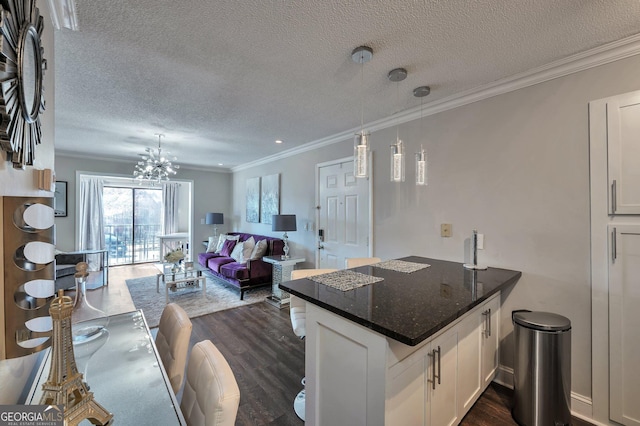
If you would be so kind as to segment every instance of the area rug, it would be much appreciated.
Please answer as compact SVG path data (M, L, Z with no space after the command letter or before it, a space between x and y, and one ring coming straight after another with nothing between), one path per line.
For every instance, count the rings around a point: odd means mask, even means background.
M207 274L206 297L203 296L201 287L192 287L169 292L169 303L174 302L181 306L191 318L214 312L264 301L272 292L269 286L262 287L245 292L244 300L240 300L240 291ZM165 293L161 282L159 294L156 290L156 276L146 277L126 280L135 308L142 310L150 328L157 327L165 304Z

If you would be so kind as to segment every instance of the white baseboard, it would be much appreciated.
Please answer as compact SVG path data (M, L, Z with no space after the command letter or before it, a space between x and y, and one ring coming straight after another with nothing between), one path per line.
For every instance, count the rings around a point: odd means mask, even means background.
M592 399L576 393L571 391L571 407L572 415L576 416L593 423L592 416L593 418Z
M599 426L605 426L603 423L599 423L592 419L593 415L592 403L592 399L571 391L571 411L573 416L580 418L593 424ZM493 381L508 388L513 389L513 378L514 372L512 368L503 365L499 365L496 376Z

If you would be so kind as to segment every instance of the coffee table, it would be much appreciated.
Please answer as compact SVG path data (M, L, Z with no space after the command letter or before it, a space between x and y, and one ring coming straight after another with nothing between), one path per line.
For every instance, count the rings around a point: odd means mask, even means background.
M157 263L153 265L158 269L156 290L159 294L160 281L162 281L165 291L165 303L169 302L169 289L175 291L186 288L199 287L202 282L203 298L206 294L206 276L202 275L205 268L196 263L189 267L181 266L177 271L172 263Z

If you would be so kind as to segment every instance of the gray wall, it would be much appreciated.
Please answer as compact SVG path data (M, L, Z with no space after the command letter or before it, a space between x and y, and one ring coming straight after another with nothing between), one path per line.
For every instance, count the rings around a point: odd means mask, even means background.
M231 174L207 171L192 170L181 167L177 176L178 180L192 180L194 189L193 233L194 255L205 250L200 241L206 240L213 232L213 226L200 224L207 212L222 212L225 216L225 224L218 227L218 232L223 232L229 228L227 224L231 213ZM57 180L68 181L68 216L55 218L56 229L57 247L62 250L75 250L75 235L76 171L83 171L127 176L132 175L134 160L128 162L101 160L95 160L56 155L55 159L57 175Z
M315 164L335 159L343 158L353 154L353 145L349 141L343 144L336 144L300 154L290 158L283 159L242 171L233 173L233 226L235 230L271 236L282 237L283 232L271 232L271 226L260 223L246 223L246 180L253 177L270 175L276 173L280 173L280 214L296 214L297 225L298 231L288 233L289 238L290 256L305 256L306 262L297 266L309 268L314 266L315 262L316 231ZM308 224L308 230L304 229L304 224Z
M465 260L465 243L474 228L485 234L485 249L479 253L480 261L489 265L523 271L522 279L503 297L501 364L513 366L511 311L520 308L558 312L572 320L572 390L588 399L591 395L591 327L588 104L592 100L640 89L640 57L633 57L454 109L401 125L400 134L407 145L407 181L401 184L389 183L389 145L395 138L395 127L372 133L373 156L374 255L387 259L412 254L461 262ZM272 234L268 225L245 223L245 186L247 178L274 173L281 173L281 213L297 213L299 229L304 221L315 221L315 164L352 155L351 140L336 145L233 173L233 204L234 228L264 234ZM289 233L293 252L314 261L315 226L308 230ZM423 143L429 155L429 186L420 189L414 186L413 154ZM453 238L440 238L440 223L453 223Z

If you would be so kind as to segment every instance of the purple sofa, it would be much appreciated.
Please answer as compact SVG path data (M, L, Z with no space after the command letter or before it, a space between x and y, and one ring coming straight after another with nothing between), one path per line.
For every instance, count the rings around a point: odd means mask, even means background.
M240 289L240 299L243 300L244 292L252 288L268 285L272 284L272 271L273 265L259 259L255 260L250 260L245 263L238 263L233 258L224 256L218 253L209 253L205 252L198 255L198 262L203 266L207 268L211 274ZM229 232L228 235L240 235L240 242L247 240L253 236L255 241L267 239L267 250L264 256L282 255L284 243L282 239L253 234L234 232Z

